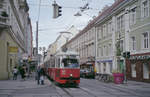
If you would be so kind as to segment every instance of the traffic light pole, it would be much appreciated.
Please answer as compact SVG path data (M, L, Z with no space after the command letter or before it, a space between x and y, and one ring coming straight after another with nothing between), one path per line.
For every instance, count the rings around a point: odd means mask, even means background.
M36 54L37 64L37 66L39 62L38 53L38 20L36 23Z

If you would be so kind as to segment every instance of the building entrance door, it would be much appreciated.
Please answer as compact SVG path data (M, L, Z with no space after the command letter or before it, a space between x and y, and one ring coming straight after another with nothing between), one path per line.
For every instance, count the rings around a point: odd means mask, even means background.
M149 64L148 63L144 63L143 66L143 78L145 79L149 79Z

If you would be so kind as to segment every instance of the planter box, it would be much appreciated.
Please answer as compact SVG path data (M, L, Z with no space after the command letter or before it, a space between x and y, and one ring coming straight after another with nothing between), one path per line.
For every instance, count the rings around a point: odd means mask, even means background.
M124 74L122 73L113 73L114 79L114 83L117 84L122 84L124 79Z

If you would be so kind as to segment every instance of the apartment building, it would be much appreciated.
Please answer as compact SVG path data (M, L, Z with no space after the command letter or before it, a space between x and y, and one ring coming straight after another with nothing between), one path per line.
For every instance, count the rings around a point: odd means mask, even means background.
M0 79L7 79L11 77L12 75L12 69L20 63L18 61L22 59L22 55L25 53L27 53L31 56L32 50L31 51L32 45L32 34L31 23L30 21L28 12L29 8L27 4L26 0L0 0L0 56ZM31 53L28 53L29 51Z
M73 38L64 45L63 46L62 48L68 48L66 49L77 51L79 53L80 57L79 64L80 62L80 67L84 69L85 68L90 70L94 70L95 66L95 29L94 24L97 19L98 18L95 18L91 21L90 21L88 25L82 30Z
M150 42L149 44L150 40L149 32L150 24L149 25L150 19L149 15L150 9L150 1L148 0L116 0L114 4L103 11L99 19L95 24L97 37L96 38L96 65L97 71L98 73L107 74L112 74L113 72L117 72L124 73L127 77L129 79L140 81L145 81L149 82L150 80L150 50L150 46L149 48ZM124 52L130 52L131 56L130 58L124 58L123 55Z
M62 46L69 41L79 32L77 28L73 25L66 31L63 31L59 32L60 34L55 41L51 44L49 46L47 50L47 56L45 57L44 62L50 61L49 60L51 55L57 54L55 53L62 50Z
M125 38L125 32L126 34L125 28L127 31L127 25L125 25L125 15L126 10L125 7L121 6L123 5L127 2L129 1L127 0L116 0L110 7L104 8L104 9L99 17L99 20L95 23L96 29L96 36L97 34L96 41L96 64L97 72L103 74L112 74L112 72L117 72L115 71L122 72L123 72L124 66L124 59L121 55L126 49L124 48Z
M135 2L131 2L128 7L129 11L130 9L131 11L129 15L129 34L129 42L131 57L126 61L127 69L127 78L130 79L140 81L145 81L150 82L150 0L136 0Z

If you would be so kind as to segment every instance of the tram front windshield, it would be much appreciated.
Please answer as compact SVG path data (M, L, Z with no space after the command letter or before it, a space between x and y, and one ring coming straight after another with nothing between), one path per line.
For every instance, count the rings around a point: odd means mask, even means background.
M79 64L77 59L70 59L66 58L62 60L63 67L66 68L79 68Z

